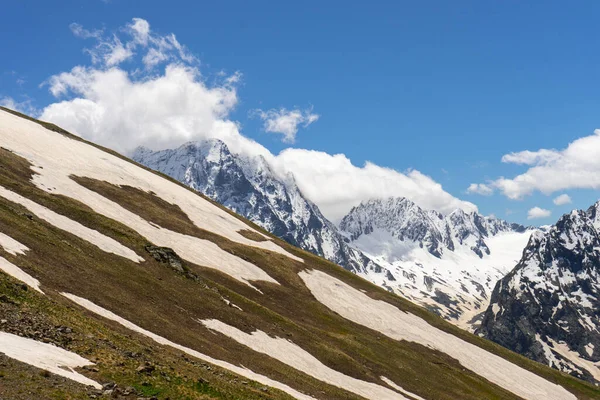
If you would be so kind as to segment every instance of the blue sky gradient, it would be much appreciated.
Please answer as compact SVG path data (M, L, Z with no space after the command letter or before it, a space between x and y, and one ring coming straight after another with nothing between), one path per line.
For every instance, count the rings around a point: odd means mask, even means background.
M490 197L466 193L468 185L524 172L527 167L500 162L503 155L521 150L562 149L575 139L592 134L599 126L600 53L597 49L600 2L580 1L576 6L559 1L537 2L509 1L500 2L460 1L389 2L307 1L299 3L263 1L224 1L220 2L92 0L46 1L21 0L4 3L0 18L0 55L0 97L10 97L19 102L28 100L38 109L56 101L42 84L51 76L89 62L89 56L81 50L91 44L74 36L68 26L75 21L88 29L103 28L110 33L137 17L147 19L155 32L172 33L199 59L201 72L209 80L222 69L229 74L239 71L244 75L238 90L240 102L230 117L241 124L243 133L276 153L289 146L280 137L264 132L259 119L248 117L254 108L311 108L321 116L318 121L299 131L294 146L333 154L343 153L359 166L368 161L401 171L413 168L432 177L454 196L475 203L483 213L527 224L553 223L563 212L589 206L600 197L596 189L568 189L547 195L537 192L520 200L510 200L498 191ZM535 205L552 211L551 216L528 221L526 212ZM551 200L561 193L569 193L574 203L557 206Z

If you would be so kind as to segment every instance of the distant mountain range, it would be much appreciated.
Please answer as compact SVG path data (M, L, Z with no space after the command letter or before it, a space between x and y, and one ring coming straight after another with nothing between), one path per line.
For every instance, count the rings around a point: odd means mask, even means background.
M324 217L317 206L302 194L291 175L283 177L277 176L263 157L233 154L221 140L212 139L199 142L190 142L176 149L153 151L146 148L137 148L132 157L137 162L166 174L215 200L290 243L321 256L373 282L422 305L444 317L468 329L474 329L479 314L486 308L490 293L495 283L515 265L531 231L520 225L460 210L445 216L435 211L425 210L406 198L395 198L368 201L352 209L342 220L338 227Z
M600 398L600 389L519 355L453 325L424 309L334 264L287 243L185 185L138 164L117 153L74 136L55 125L38 121L0 107L0 397L4 399L191 399L208 398L262 400L360 400L478 400L485 399L568 400ZM276 178L261 160L232 156L220 142L189 145L157 156L155 161L230 204L248 212L263 212L258 220L323 254L336 255L330 243L339 243L343 256L358 254L354 273L385 274L386 269L357 248L381 233L393 246L401 242L407 251L391 251L390 263L413 258L416 251L454 266L452 255L461 254L471 260L487 260L495 254L495 239L523 233L510 230L491 234L493 222L478 223L486 232L469 224L479 216L455 213L430 222L421 221L430 233L401 232L377 210L400 214L417 208L405 200L394 199L360 205L346 218L343 232L324 219L315 206L302 197L290 178ZM441 240L435 255L429 252L427 237ZM371 215L369 228L356 229L363 213ZM447 274L466 276L459 269ZM139 150L149 160L153 154ZM380 247L364 247L373 253Z

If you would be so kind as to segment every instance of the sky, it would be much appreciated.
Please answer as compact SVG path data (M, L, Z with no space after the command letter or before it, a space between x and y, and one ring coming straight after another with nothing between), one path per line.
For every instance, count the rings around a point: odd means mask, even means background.
M193 1L77 0L48 1L18 0L5 3L0 14L0 104L55 122L84 137L129 154L138 144L157 149L177 146L189 140L213 137L223 139L234 151L264 156L281 176L292 174L303 192L334 222L358 202L376 197L406 196L422 206L447 213L458 207L529 225L549 224L573 208L587 208L600 197L600 99L600 55L596 45L600 2L580 1L574 5L563 2L493 1L352 2Z

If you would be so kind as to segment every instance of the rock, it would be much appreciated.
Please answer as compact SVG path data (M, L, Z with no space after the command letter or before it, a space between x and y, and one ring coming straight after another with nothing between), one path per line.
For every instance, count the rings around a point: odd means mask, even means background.
M600 313L600 295L598 291L600 284L600 221L600 201L586 211L576 210L562 216L556 224L547 231L534 234L523 252L522 259L512 271L497 283L477 334L482 336L530 358L582 379L598 383L589 371L576 365L568 358L558 353L554 343L564 344L575 357L595 364L600 361Z
M147 362L145 364L141 365L136 369L137 373L143 373L150 374L155 370L155 366Z
M146 251L148 251L155 260L161 263L166 263L171 268L177 272L182 274L187 272L187 269L184 265L182 260L176 253L173 249L166 247L162 247L151 245L150 244L145 246Z

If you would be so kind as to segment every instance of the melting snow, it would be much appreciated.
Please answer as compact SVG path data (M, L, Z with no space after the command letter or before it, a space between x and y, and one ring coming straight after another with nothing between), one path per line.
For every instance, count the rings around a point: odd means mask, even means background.
M73 370L73 368L86 366L94 364L79 355L55 346L4 332L0 332L0 352L5 354L8 357L48 371L54 374L67 378L85 385L94 386L97 390L102 387L100 384L84 376Z
M349 320L380 332L396 340L407 340L441 351L456 359L466 368L521 397L532 400L560 400L569 399L576 400L575 396L560 386L552 383L498 356L432 326L422 319L412 314L404 312L386 302L374 300L343 282L320 271L304 271L299 274L316 299L329 308Z
M114 321L127 328L143 335L162 345L170 346L194 357L200 359L229 370L237 374L247 378L278 389L300 400L309 400L314 398L299 392L292 388L286 385L254 372L244 367L240 367L221 360L215 359L199 352L173 342L163 337L144 329L121 317L93 303L88 300L69 293L60 293L65 297L94 313L110 320Z
M586 352L590 358L591 357L592 357L594 350L594 345L590 343L588 343L585 347Z
M135 262L143 261L143 259L130 249L124 246L115 240L85 226L62 215L56 213L43 206L36 203L18 194L0 186L0 196L10 201L20 204L41 219L53 225L58 228L71 233L91 243L104 251L118 255L129 259Z
M319 380L357 394L368 399L376 400L397 399L409 399L385 387L351 377L330 368L325 365L309 353L297 345L285 339L270 337L264 332L258 330L250 334L244 332L234 327L214 319L198 321L210 329L219 332L256 351L267 355Z
M4 250L10 254L15 255L21 255L25 254L25 252L29 250L28 248L19 242L4 233L0 232L0 245Z
M548 337L548 339L553 346L554 351L555 351L566 359L572 362L576 367L584 369L590 373L596 380L600 381L600 362L595 363L591 361L581 358L580 354L569 349L568 345L562 342L557 342Z
M40 282L36 279L22 270L18 267L2 257L0 257L0 269L7 274L20 281L26 284L35 290L43 294L44 294L40 287Z
M380 379L398 391L409 396L410 396L416 400L426 400L421 397L409 392L408 392L398 385L389 379L381 375Z
M277 283L268 274L256 266L221 249L212 242L174 232L154 225L95 192L88 190L71 179L71 174L120 185L126 184L147 192L152 192L165 201L179 206L197 226L242 244L277 252L298 261L304 260L291 254L271 241L255 242L237 232L251 227L191 191L137 166L92 146L48 130L38 124L0 110L0 124L3 128L0 138L0 145L28 159L35 165L33 183L43 190L75 199L89 206L96 212L126 225L157 245L171 247L183 258L194 263L219 270L247 284L254 279Z

